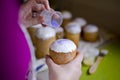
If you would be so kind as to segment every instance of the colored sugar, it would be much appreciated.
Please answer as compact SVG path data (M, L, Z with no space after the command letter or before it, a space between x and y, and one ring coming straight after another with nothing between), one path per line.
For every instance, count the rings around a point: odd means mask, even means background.
M51 22L52 26L56 28L60 26L59 25L58 21L53 19Z

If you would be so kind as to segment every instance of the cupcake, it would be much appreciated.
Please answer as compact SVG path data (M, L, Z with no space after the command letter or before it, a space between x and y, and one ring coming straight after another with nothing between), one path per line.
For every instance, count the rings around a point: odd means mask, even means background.
M57 27L59 28L55 28L56 34L56 39L62 39L64 36L64 31L62 27Z
M92 42L94 42L98 40L98 27L95 25L89 24L91 25L87 25L84 29L83 32L83 36L84 40Z
M71 23L72 15L72 14L68 11L64 11L62 12L63 18L63 24L62 22L63 29L70 21Z
M80 17L77 18L73 21L79 24L80 24L81 27L84 27L87 23L87 21L83 18L78 18Z
M76 45L78 47L79 42L80 38L80 34L81 30L80 25L78 23L72 22L73 23L69 23L66 27L65 25L65 38L72 40Z
M79 24L81 28L81 36L83 36L83 32L84 28L87 23L87 21L83 18L77 17L79 18L77 18L72 22L75 22Z
M69 62L75 58L76 56L76 49L77 49L75 44L70 40L66 39L59 39L55 41L51 44L49 51L50 49L50 56L56 64L65 64Z
M45 55L49 53L49 48L52 42L56 40L56 33L54 29L48 26L46 27L41 27L37 30L35 35L36 39L36 56L39 60L39 58L43 58Z
M33 45L35 45L36 42L35 35L36 30L42 26L41 24L36 24L38 25L34 25L28 28L27 29L30 35Z

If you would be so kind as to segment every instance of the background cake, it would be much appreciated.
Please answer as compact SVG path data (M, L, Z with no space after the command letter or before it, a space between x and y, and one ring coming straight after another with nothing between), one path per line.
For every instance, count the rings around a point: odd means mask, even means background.
M74 19L76 20L72 21L75 22L79 24L81 29L81 35L83 38L83 32L84 28L87 24L87 22L84 18L78 17Z
M98 40L98 27L95 25L90 24L86 26L83 31L83 36L84 40L88 41L93 42Z
M72 40L76 45L78 47L79 42L80 38L80 34L81 30L80 25L78 23L72 22L73 23L69 23L66 27L65 25L65 38Z
M45 55L49 53L49 48L52 42L56 40L56 33L54 29L48 26L46 27L41 27L37 30L36 35L36 56L37 58L41 58L45 56Z
M75 22L79 24L80 24L81 27L84 27L87 23L87 21L83 18L78 17L74 19L76 20L72 21Z
M61 27L57 27L59 28L55 28L56 34L56 39L60 39L64 38L64 29Z
M38 28L39 28L43 25L39 24L36 24L38 25L34 25L32 26L27 28L28 31L30 35L33 45L35 45L36 41L35 36L35 34Z
M62 25L63 29L70 21L71 23L72 16L71 12L67 11L63 11L62 13L63 17L63 21Z

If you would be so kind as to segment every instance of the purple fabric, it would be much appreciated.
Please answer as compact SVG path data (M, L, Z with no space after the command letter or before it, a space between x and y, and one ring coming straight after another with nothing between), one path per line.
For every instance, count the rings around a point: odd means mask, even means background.
M19 1L17 0L0 0L0 37L1 35L0 40L0 47L1 45L0 52L0 80L25 80L25 76L28 69L28 68L30 61L30 51L24 35L21 30L18 24L17 25L18 17L19 4L15 1Z

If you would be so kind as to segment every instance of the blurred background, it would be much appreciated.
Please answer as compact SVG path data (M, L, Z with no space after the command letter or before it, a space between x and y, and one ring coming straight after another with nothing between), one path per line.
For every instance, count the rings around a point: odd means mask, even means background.
M86 19L88 23L90 23L98 25L98 27L101 27L117 35L120 35L120 19L119 21L120 17L120 0L49 0L51 7L55 9L55 10L64 11L62 10L67 10L71 12L73 16L73 18L78 17L82 17Z
M80 79L83 80L119 80L120 68L120 62L119 64L120 56L119 52L120 50L120 8L120 0L49 0L51 8L55 9L54 10L62 12L63 16L63 22L61 26L60 27L64 29L59 34L59 31L57 35L57 28L56 31L56 35L61 37L59 39L62 38L66 38L70 39L66 36L67 29L65 29L65 28L67 24L73 21L75 21L76 18L82 18L84 19L80 22L83 23L85 24L81 26L80 27L82 31L77 38L79 37L80 39L77 44L78 45L78 49L81 53L84 49L83 55L84 54L83 62L82 67L82 71L83 73ZM37 80L48 80L48 68L45 62L45 58L41 58L37 60ZM99 27L99 36L98 34L93 32L95 34L97 34L97 37L88 33L90 34L86 37L91 37L91 36L97 39L97 41L90 42L90 41L85 40L85 38L84 34L86 33L85 30L86 25L88 25L89 24L93 24L97 26L95 27ZM103 49L103 52L109 53L103 60L99 65L97 70L96 71L93 75L89 75L88 72L88 71L92 65L96 62L97 62L97 58L99 58L100 54ZM32 27L30 31L30 29L28 29L29 33L32 31L31 38L34 37L32 38L37 37L33 34L37 31L38 28ZM68 11L67 16L67 18L64 17L65 11ZM70 14L69 16L69 11L71 15L72 14L72 19L71 21L71 16ZM33 43L36 48L36 43L35 45L33 41ZM40 27L42 26L38 25L36 26ZM48 52L49 50L49 44L48 46ZM41 48L38 48L39 51L40 49ZM72 39L76 39L76 36L75 38ZM46 49L41 49L43 50L45 50ZM66 24L63 23L67 22L66 23ZM71 34L68 35L71 36ZM69 28L68 25L67 27ZM45 33L48 34L50 33ZM85 22L84 20L85 18ZM62 37L61 35L62 33ZM58 37L56 38L58 39ZM36 50L37 52L37 48ZM46 51L45 53L47 53ZM97 56L96 54L97 52ZM73 31L73 28L72 29ZM33 40L34 42L34 39Z

